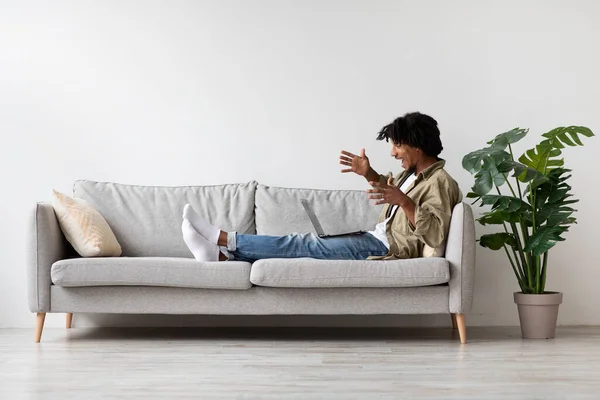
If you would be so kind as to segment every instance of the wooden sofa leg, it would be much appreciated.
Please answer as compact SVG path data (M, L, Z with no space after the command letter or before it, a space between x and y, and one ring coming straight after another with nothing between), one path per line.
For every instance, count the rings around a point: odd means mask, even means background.
M465 314L456 314L456 322L458 326L460 340L462 344L465 344L467 339L466 335Z
M67 313L66 316L66 328L69 329L72 327L72 323L73 313Z
M451 313L452 329L454 330L458 329L457 328L456 314L455 313Z
M39 313L39 311L36 315L36 324L35 337L34 339L36 343L39 343L41 339L44 324L46 313Z

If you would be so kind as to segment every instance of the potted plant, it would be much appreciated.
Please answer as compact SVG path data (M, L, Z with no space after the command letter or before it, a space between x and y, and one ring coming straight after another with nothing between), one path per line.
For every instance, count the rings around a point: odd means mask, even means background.
M546 279L549 262L549 251L557 242L565 240L563 236L568 230L570 225L576 222L572 205L578 201L571 193L571 187L568 183L571 170L564 167L563 150L566 146L583 146L582 138L595 136L590 129L581 126L557 127L543 135L543 140L533 148L526 151L516 160L511 146L526 136L529 130L516 128L497 136L489 142L487 147L472 152L463 157L462 166L474 176L475 182L467 197L475 199L473 203L492 207L476 220L483 225L498 225L504 229L500 232L482 235L478 241L481 246L494 250L504 251L516 277L521 292L514 292L514 300L518 307L523 338L554 338L559 306L562 302L562 293L546 291Z

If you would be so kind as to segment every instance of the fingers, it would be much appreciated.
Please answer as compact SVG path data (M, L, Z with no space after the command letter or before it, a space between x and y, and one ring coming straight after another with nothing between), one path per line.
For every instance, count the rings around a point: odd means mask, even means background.
M381 190L387 190L392 188L394 187L385 183L377 182L373 181L369 181L369 184L373 187L378 188Z
M350 169L344 169L340 171L343 173L353 172L353 171L350 167Z
M368 194L368 199L377 201L373 205L380 205L389 203L389 199L387 199L387 193L390 189L386 187L381 187L381 183L371 181L368 183L375 187L374 189L367 189L366 191Z
M368 189L367 191L368 195L368 199L373 200L384 201L382 202L387 203L388 199L387 198L387 193L388 189L383 189L380 188L376 189Z
M342 154L349 157L353 158L354 157L358 157L355 154L342 150L341 153Z
M353 165L353 160L354 159L343 156L340 156L340 161L338 162L342 165L348 166L352 167Z
M391 176L388 178L387 184L390 186L394 185L393 184L393 180Z
M364 157L362 158L366 157L365 153L365 149L363 147L361 150L360 157Z
M374 181L369 181L369 183L371 186L385 188L392 188L395 186L392 184L390 185L389 179L387 183L383 183Z
M376 205L386 204L390 201L386 199L384 195L370 195L367 197L371 200L376 200L375 203L372 204Z

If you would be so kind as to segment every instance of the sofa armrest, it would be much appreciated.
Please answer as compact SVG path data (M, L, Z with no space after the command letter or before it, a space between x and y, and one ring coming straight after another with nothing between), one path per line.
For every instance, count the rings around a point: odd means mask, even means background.
M449 309L450 313L466 313L471 310L473 299L473 292L475 273L475 257L476 241L475 226L473 212L470 206L463 202L454 207L447 244L445 257L449 262L450 266L449 297Z
M52 263L65 258L72 253L72 248L64 236L62 232L52 206L50 203L37 203L30 217L28 230L27 253L28 304L31 312L50 312L50 293L51 279L50 275Z

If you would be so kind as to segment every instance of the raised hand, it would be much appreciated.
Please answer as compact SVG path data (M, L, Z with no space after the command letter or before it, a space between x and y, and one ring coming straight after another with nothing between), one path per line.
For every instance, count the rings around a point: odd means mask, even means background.
M407 199L411 200L407 195L400 190L397 186L393 184L392 177L390 177L386 183L382 183L373 181L369 182L373 188L366 191L369 193L368 199L378 200L373 204L375 205L386 204L402 206L406 204Z
M366 149L362 148L359 156L346 151L341 151L340 159L340 163L348 168L340 170L343 173L353 172L361 176L366 177L371 169L369 159L365 154L365 150Z

